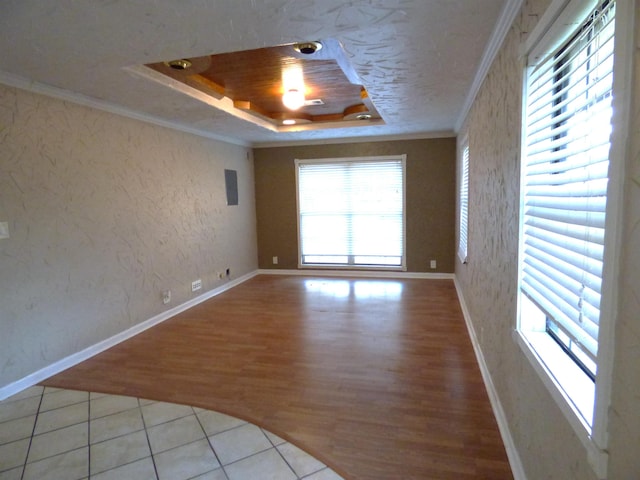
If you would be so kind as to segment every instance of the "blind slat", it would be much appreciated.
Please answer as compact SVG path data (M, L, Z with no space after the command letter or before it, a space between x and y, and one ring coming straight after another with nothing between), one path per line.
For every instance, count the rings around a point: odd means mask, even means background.
M608 178L608 172L609 166L608 161L596 161L598 162L584 167L572 168L565 170L558 170L554 173L536 175L535 173L527 177L526 182L526 186L541 185L571 185L588 181ZM549 168L561 168L561 166L554 166Z
M597 292L601 287L601 278L597 275L579 268L574 264L564 260L555 255L535 246L530 244L526 249L526 256L524 263L528 263L533 265L537 261L545 263L555 270L573 279L577 282L584 285Z
M525 228L530 227L550 232L557 233L568 238L574 238L583 242L588 242L601 245L604 245L604 229L566 223L539 217L529 217L524 224Z
M567 197L594 196L606 196L607 190L608 178L602 179L595 179L587 181L575 183L565 184L560 188L556 185L550 185L546 184L531 186L527 186L526 191L528 196L544 196Z
M551 275L547 275L545 270L538 268L541 265L526 264L524 270L525 275L529 275L529 284L533 277L539 285L552 292L565 300L561 308L570 320L584 330L592 339L597 341L598 325L599 296L594 292L589 292L585 287L580 285L574 286L573 284L565 285L562 277L552 270L550 270ZM590 297L593 301L593 305L584 300ZM595 317L589 315L594 315L595 312Z
M525 277L522 282L530 288L525 288L525 293L530 298L550 317L557 321L572 338L575 342L584 347L585 353L595 361L597 354L598 343L594 338L582 329L580 325L572 320L559 306L563 305L562 299L553 292L542 285L534 279L530 277Z

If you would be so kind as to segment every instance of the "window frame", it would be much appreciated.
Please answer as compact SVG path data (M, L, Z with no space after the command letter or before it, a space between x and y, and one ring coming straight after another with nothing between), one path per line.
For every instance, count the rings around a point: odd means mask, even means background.
M564 42L532 70L529 83L533 88L526 103L529 110L525 134L526 161L523 166L523 192L522 233L521 292L546 313L546 318L533 328L548 333L592 381L596 373L605 226L606 199L611 141L615 0L605 0L578 23ZM587 409L578 408L584 420L590 427L593 417L593 405ZM539 319L531 302L527 301L527 312ZM587 391L579 393L579 398L587 395ZM573 392L568 391L570 398L574 398Z
M632 0L616 0L614 61L612 133L610 139L609 168L605 230L606 230L600 311L600 330L598 338L598 372L594 386L594 405L592 422L590 427L581 420L570 400L550 373L545 361L554 356L560 348L555 342L539 342L535 335L528 336L523 332L522 305L520 297L520 267L522 260L522 248L519 253L517 323L513 337L568 421L586 449L589 462L598 478L606 478L608 457L607 448L608 409L610 404L616 315L616 278L620 267L618 262L621 239L624 171L627 149L627 141L631 99L632 71L629 67L632 63L634 30L634 4ZM549 53L554 51L576 32L575 19L580 18L580 23L595 6L603 4L602 0L553 0L524 44L520 54L527 61L523 78L521 159L524 160L526 145L526 123L527 87L530 69ZM519 239L523 238L522 232L523 196L521 192ZM577 367L573 361L568 362ZM550 338L545 332L544 337Z
M406 154L399 154L397 155L367 156L365 157L342 157L298 159L294 160L295 167L296 189L296 216L297 228L298 268L303 269L326 270L361 270L384 271L407 271L406 230L406 216L407 212L406 189L406 179L407 175L406 166ZM383 162L388 161L401 162L402 169L402 253L400 265L385 265L381 264L377 265L357 264L323 264L303 263L302 244L301 219L300 212L300 193L299 166L306 164L317 164L373 162Z

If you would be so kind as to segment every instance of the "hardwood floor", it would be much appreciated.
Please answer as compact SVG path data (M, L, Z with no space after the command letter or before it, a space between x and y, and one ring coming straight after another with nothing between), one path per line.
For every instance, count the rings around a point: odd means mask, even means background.
M47 380L45 385L128 395L193 405L226 413L253 422L300 446L348 479L513 479L505 451L465 326L452 280L379 280L260 275L74 367Z

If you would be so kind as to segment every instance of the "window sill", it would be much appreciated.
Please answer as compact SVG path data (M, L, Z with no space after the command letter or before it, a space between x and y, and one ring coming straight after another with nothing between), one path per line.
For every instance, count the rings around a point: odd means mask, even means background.
M608 456L605 450L596 444L592 437L592 422L594 409L595 391L595 384L566 354L556 342L545 332L521 331L516 330L513 334L514 338L542 381L587 451L589 462L599 478L606 478L606 472Z
M593 416L595 392L595 384L567 355L557 343L545 332L529 332L521 331L519 336L521 347L526 348L524 352L534 356L534 367L549 380L554 389L562 395L562 400L571 407L572 415L577 416L584 430L590 435Z

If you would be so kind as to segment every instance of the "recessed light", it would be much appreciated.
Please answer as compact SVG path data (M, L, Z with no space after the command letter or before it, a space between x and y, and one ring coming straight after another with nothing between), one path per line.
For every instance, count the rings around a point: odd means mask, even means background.
M179 60L174 60L166 62L165 61L165 65L166 65L173 69L178 70L185 70L191 67L192 66L192 62L186 59L177 59Z
M363 114L358 114L356 117L357 120L368 120L372 118L372 115L367 113L361 113Z
M300 53L305 55L309 55L313 54L322 49L322 44L316 40L311 42L306 42L298 43L293 46L294 50Z
M294 125L296 124L296 120L292 119L286 119L282 121L283 126L284 125Z

